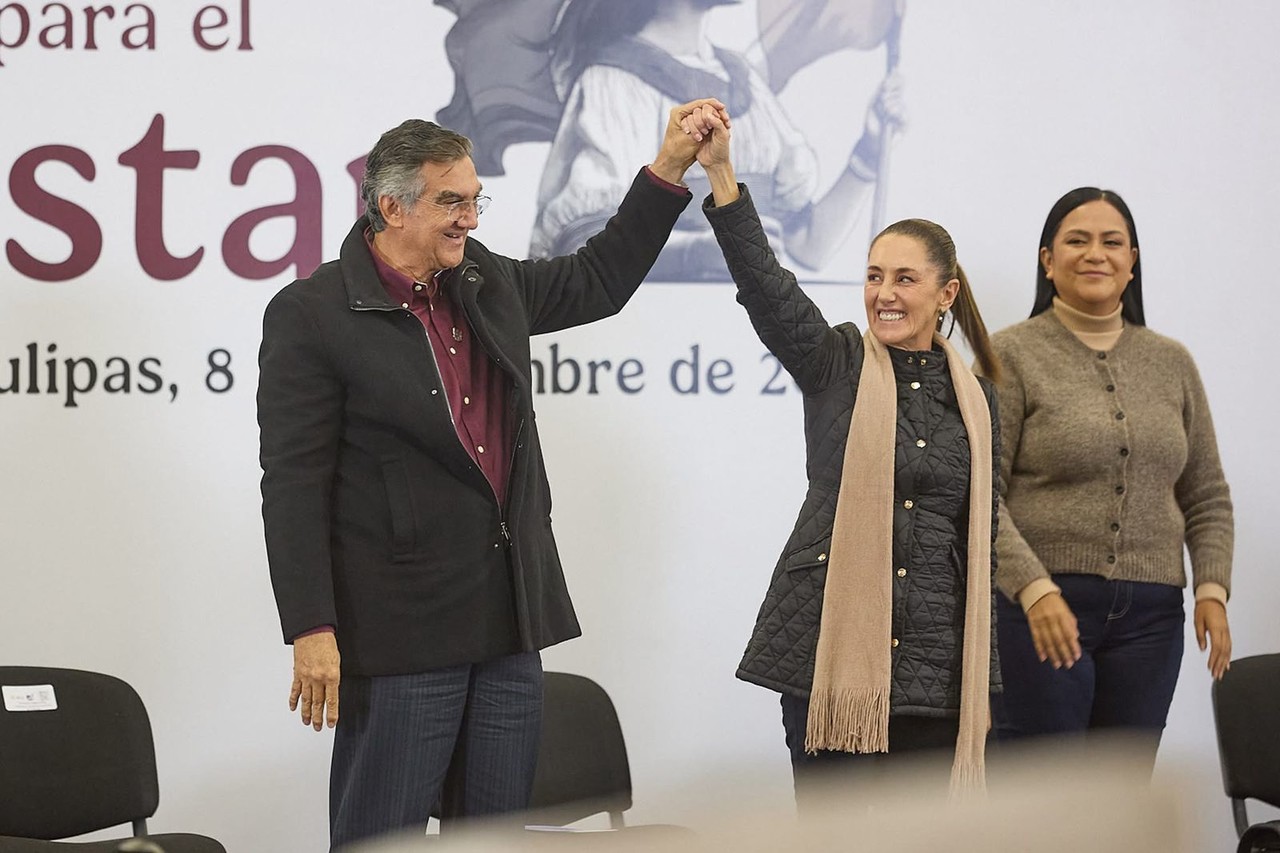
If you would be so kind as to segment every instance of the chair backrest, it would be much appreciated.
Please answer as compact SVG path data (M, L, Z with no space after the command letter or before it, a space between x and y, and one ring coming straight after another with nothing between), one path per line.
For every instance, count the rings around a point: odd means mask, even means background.
M615 827L623 825L622 812L632 806L631 780L625 743L614 705L603 688L587 677L548 671L545 675L542 734L531 800L531 812L539 822L563 825L600 812L608 812Z
M1232 661L1223 678L1212 686L1212 699L1225 793L1233 799L1253 798L1280 808L1280 653L1246 657Z
M6 701L0 705L0 835L50 840L69 837L151 817L158 806L158 784L152 733L146 710L138 694L125 681L106 675L78 670L0 665L0 681ZM16 710L21 707L48 706L48 698L57 703L55 709Z

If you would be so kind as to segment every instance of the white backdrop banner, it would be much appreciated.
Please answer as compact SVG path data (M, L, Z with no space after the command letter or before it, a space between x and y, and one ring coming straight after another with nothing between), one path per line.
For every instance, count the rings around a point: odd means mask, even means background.
M1141 231L1149 324L1189 345L1204 375L1237 508L1236 594L1230 609L1238 654L1277 649L1275 549L1267 533L1280 462L1273 446L1279 388L1265 355L1280 301L1271 279L1280 191L1280 58L1274 50L1280 6L1261 0L1219 6L1158 0L1027 3L909 1L900 20L892 2L817 0L586 2L582 0L386 0L372 4L243 0L68 4L0 1L0 169L8 177L0 217L0 662L100 669L131 681L147 702L156 732L163 802L152 829L205 831L237 851L324 849L329 735L306 730L286 710L291 654L281 643L262 545L254 400L261 311L276 290L333 256L356 214L363 156L381 132L412 116L433 119L473 136L485 193L495 199L474 236L496 251L520 257L572 250L604 222L637 169L655 154L668 106L696 95L717 94L734 110L736 161L767 219L777 247L833 322L864 319L859 290L878 182L885 220L925 216L950 229L991 329L1023 319L1031 304L1036 240L1051 202L1076 185L1109 186L1126 196ZM774 563L804 493L800 395L753 335L696 205L707 187L696 166L689 177L697 197L650 279L618 318L534 341L540 425L554 493L556 533L585 636L545 653L546 666L592 675L615 696L632 754L636 820L696 823L700 812L745 796L790 797L790 775L775 695L732 677ZM1227 844L1203 655L1189 650L1162 754L1194 769L1211 847ZM849 161L888 73L907 118L886 155Z

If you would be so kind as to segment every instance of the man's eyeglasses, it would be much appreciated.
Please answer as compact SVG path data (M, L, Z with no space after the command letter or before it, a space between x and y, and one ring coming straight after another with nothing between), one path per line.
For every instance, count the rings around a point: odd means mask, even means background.
M490 197L480 195L472 199L467 199L449 203L437 202L422 198L418 200L446 211L450 219L457 219L472 211L478 216L484 212L491 201Z

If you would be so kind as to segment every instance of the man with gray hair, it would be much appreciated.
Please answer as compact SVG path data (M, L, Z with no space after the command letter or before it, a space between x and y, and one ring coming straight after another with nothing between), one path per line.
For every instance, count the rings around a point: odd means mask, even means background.
M501 257L469 237L486 205L467 138L429 122L410 120L384 134L368 156L362 192L367 210L346 237L338 258L281 290L265 309L258 396L264 525L270 570L285 640L295 648L290 706L314 729L336 725L330 784L331 847L387 831L424 825L438 798L446 820L520 810L529 802L540 724L542 672L539 650L580 634L551 532L549 492L532 405L530 336L598 320L619 311L644 279L691 195L681 182L700 146L679 125L696 106L722 103L705 98L673 109L656 160L640 171L616 215L574 255L534 261Z

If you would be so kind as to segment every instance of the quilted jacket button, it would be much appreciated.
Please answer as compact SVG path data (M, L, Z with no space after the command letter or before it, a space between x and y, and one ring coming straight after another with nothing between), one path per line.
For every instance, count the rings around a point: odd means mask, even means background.
M891 644L893 648L897 648L900 644L898 639L897 638L893 638Z
M827 555L824 551L824 553L820 553L816 559L820 562L824 561L827 559Z
M905 577L908 571L903 567L898 568L896 573L898 577Z
M914 505L913 501L909 499L903 501L903 505L905 509L912 509Z

